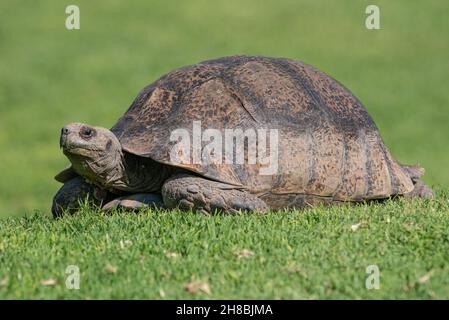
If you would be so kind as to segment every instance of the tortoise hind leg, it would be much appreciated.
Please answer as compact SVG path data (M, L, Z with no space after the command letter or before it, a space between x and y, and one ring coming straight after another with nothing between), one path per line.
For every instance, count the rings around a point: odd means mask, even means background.
M410 177L414 185L414 189L410 192L404 195L405 197L410 198L416 197L432 199L435 198L435 195L431 188L426 185L420 178L420 177L424 175L425 171L422 167L415 165L402 165L402 167L407 173Z
M414 185L414 189L411 192L404 194L405 197L410 198L418 197L423 198L431 199L435 198L435 195L432 189L429 187L422 181L418 179L419 180L413 181Z
M230 214L238 213L239 211L264 212L268 210L267 204L261 199L241 188L232 185L226 184L187 174L178 174L173 176L165 182L162 188L162 194L164 202L167 208L178 208L186 211L193 210L208 214L216 212L220 212Z
M126 196L119 197L105 204L102 208L102 210L107 211L111 210L115 208L121 208L127 210L136 210L146 208L150 208L150 207L158 209L164 207L161 195L157 194L147 193L140 193L138 194L134 194Z

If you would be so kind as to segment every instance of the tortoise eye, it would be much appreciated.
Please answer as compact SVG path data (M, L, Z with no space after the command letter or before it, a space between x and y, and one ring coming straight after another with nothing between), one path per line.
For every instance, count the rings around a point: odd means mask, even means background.
M93 135L94 137L94 130L90 128L86 127L83 127L80 131L80 136L85 139L88 139L92 137Z

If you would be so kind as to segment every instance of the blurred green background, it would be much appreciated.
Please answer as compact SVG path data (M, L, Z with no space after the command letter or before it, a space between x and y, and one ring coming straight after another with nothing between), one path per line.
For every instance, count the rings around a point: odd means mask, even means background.
M314 65L346 85L365 105L376 122L387 145L398 160L404 163L420 163L428 170L424 180L442 190L449 185L449 171L447 158L449 154L449 2L444 0L414 1L319 1L315 0L259 1L254 0L202 1L10 1L1 0L0 5L0 215L19 214L39 210L48 213L52 197L60 186L52 177L69 163L58 149L59 130L64 124L75 121L110 127L123 114L139 91L162 75L181 66L227 55L248 54L294 58ZM71 4L79 5L81 13L81 29L68 31L65 27L65 7ZM381 30L366 30L365 25L367 4L378 4L381 14Z

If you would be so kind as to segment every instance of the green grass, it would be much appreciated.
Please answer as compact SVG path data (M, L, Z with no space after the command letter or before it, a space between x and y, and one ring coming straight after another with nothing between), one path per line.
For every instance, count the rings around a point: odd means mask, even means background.
M254 298L448 298L448 269L449 105L449 1L431 0L425 2L376 0L381 12L381 31L365 29L365 7L373 1L278 0L178 1L75 1L81 11L81 30L65 30L65 6L71 3L49 1L1 0L0 5L0 219L0 298L93 298L122 297L160 298L160 289L167 297ZM58 148L60 127L75 121L111 127L142 88L175 68L200 61L233 54L253 54L293 58L315 65L350 88L365 105L380 129L383 138L394 156L403 163L419 163L426 168L425 181L441 192L436 202L394 202L349 208L319 208L303 212L290 212L265 216L209 217L173 212L103 215L88 208L76 216L56 221L49 217L51 199L60 186L52 177L69 163ZM82 274L81 290L65 290L65 267L71 264L79 265ZM381 290L365 290L365 268L376 263L381 271ZM192 276L210 283L211 294L190 294L183 288ZM252 258L237 259L234 252L245 248L256 252ZM45 287L39 283L49 277L57 280L56 285ZM120 249L120 240L132 240L132 246ZM166 258L165 252L180 252L181 258ZM356 232L350 231L350 225L366 221ZM116 274L104 270L108 264L118 267Z
M117 213L107 216L86 207L78 215L66 217L56 221L44 215L38 214L18 219L6 219L0 230L0 281L5 282L0 289L0 298L153 298L157 299L198 298L216 299L267 298L281 299L352 298L400 298L449 299L449 234L449 194L444 193L436 201L388 201L382 204L361 205L356 207L313 208L302 212L295 211L264 215L216 216L204 216L192 213L147 211L136 214ZM68 265L78 265L81 274L79 290L68 290L65 285L66 277L65 270ZM369 265L378 265L380 272L380 290L366 290L365 283L367 276L366 269ZM210 293L186 291L185 285L195 279L209 284ZM238 258L238 252L244 249L251 250L255 255ZM54 278L55 285L45 286L40 282ZM360 223L360 227L352 231L351 226ZM177 253L177 257L170 257L169 253Z

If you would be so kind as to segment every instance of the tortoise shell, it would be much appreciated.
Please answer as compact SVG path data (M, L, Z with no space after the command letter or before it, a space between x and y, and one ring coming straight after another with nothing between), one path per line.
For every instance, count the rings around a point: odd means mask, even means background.
M340 83L317 69L305 63L288 59L248 56L233 56L203 62L172 71L142 90L128 110L111 129L121 142L124 151L170 165L181 167L211 179L243 187L265 199L296 202L298 197L311 196L334 201L355 201L388 197L413 191L413 183L406 171L391 155L385 146L374 122L360 101ZM192 134L192 121L201 121L201 129L213 128L225 134L225 129L276 129L278 133L277 161L278 167L276 174L259 175L262 164L190 163L181 164L171 161L170 154L175 142L169 140L172 131L183 127Z

